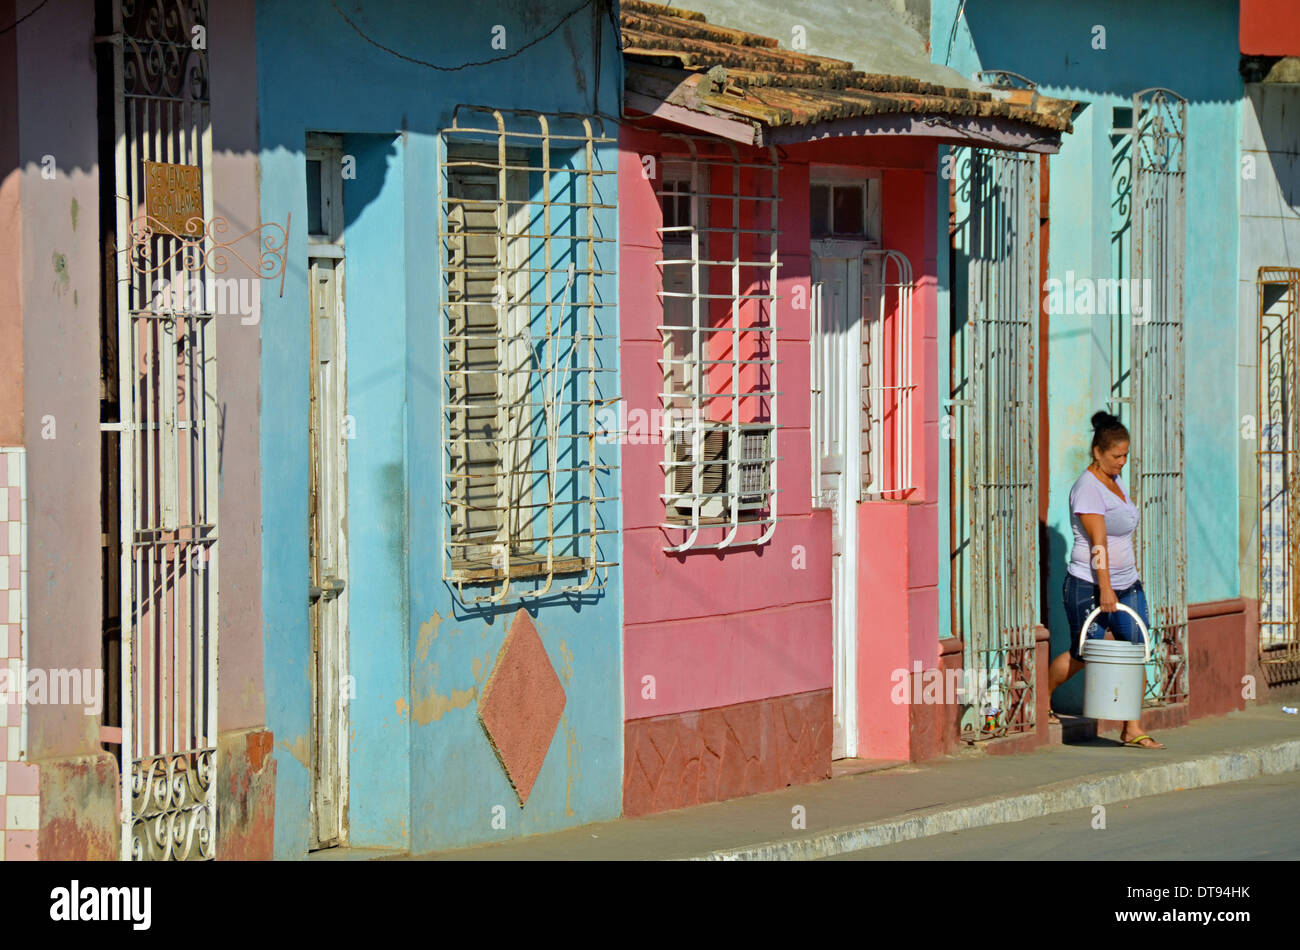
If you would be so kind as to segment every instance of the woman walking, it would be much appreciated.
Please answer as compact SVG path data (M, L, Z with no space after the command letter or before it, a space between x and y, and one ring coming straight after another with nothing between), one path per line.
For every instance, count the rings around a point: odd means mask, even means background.
M1120 477L1129 452L1130 434L1116 416L1099 411L1091 418L1094 431L1091 447L1092 462L1071 488L1069 499L1074 540L1063 591L1065 611L1071 632L1069 651L1054 658L1049 669L1049 694L1084 667L1079 640L1080 627L1091 611L1100 604L1102 612L1088 630L1088 638L1118 639L1141 644L1141 632L1130 615L1117 609L1120 604L1133 609L1149 627L1148 607L1138 574L1132 538L1140 517ZM1120 739L1125 745L1161 750L1165 746L1141 732L1139 720L1125 721Z

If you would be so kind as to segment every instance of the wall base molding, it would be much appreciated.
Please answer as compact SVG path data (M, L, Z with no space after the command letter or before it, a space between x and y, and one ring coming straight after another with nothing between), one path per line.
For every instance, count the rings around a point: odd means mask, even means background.
M625 722L623 812L630 817L781 789L831 778L832 697L830 688L726 706Z

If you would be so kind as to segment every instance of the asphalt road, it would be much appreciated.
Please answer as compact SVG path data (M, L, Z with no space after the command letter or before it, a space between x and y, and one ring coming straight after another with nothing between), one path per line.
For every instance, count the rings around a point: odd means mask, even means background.
M1093 829L1094 816L1090 808L1064 812L1040 818L933 836L886 847L872 848L826 860L1101 860L1300 860L1300 773L1291 773L1105 805L1105 829Z

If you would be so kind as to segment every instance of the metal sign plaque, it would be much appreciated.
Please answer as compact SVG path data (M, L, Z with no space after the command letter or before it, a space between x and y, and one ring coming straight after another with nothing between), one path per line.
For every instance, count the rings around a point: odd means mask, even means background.
M145 176L145 203L146 213L158 228L166 230L177 236L194 236L202 233L204 227L201 182L201 169L197 166L146 161L143 163Z

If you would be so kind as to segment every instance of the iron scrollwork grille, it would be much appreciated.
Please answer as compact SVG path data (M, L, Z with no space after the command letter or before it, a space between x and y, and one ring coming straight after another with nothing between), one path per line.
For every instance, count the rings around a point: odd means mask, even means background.
M1300 268L1261 268L1258 275L1259 357L1257 456L1259 518L1258 540L1259 654L1261 668L1269 683L1295 680L1300 670L1300 557L1296 548L1300 537L1300 416L1297 405L1297 372L1300 365Z
M957 430L953 448L954 553L953 557L954 629L965 639L965 667L977 693L963 719L963 735L972 741L1035 730L1037 548L1037 423L1034 397L1034 355L1039 313L1038 156L969 148L959 161L956 183L958 206L966 212L955 235L958 264L966 269L965 307L958 306L953 332L952 400Z
M103 426L119 436L121 547L122 661L122 856L134 860L212 859L216 851L217 691L217 519L216 332L208 278L212 212L211 131L206 42L199 42L208 21L206 0L119 0L113 12L116 207L117 421ZM191 217L182 231L132 226L147 219L145 189L146 162L197 167L203 215Z
M1184 285L1186 142L1186 100L1166 89L1150 89L1134 95L1129 150L1132 166L1130 280L1137 280L1145 307L1142 313L1121 314L1132 343L1126 362L1132 405L1131 483L1140 514L1135 546L1151 618L1152 667L1148 672L1147 704L1164 705L1188 700L1184 440Z

